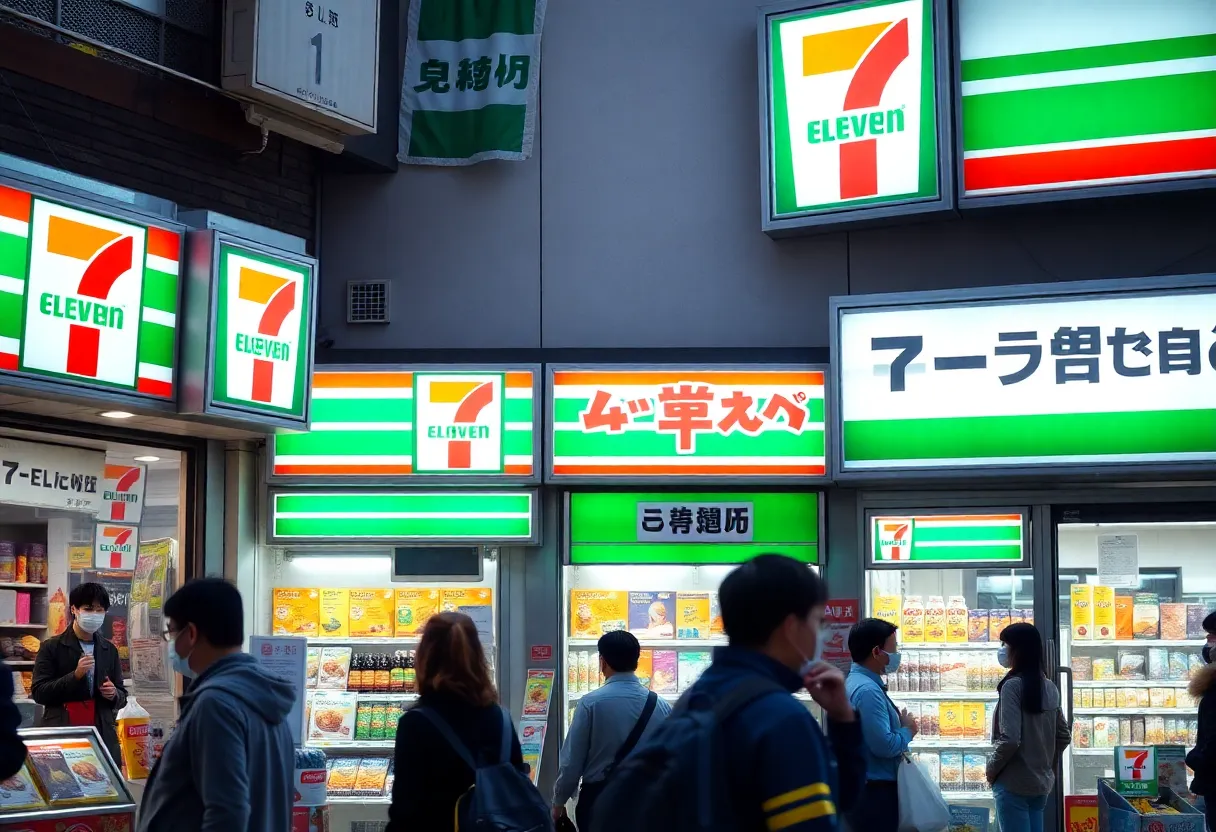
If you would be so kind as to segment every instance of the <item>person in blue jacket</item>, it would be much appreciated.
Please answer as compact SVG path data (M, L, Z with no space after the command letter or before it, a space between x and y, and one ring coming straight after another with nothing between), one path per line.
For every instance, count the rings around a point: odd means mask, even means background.
M856 811L849 820L853 829L866 832L897 832L899 821L897 778L899 763L917 732L916 720L905 711L898 710L888 697L884 677L896 672L901 658L897 648L897 626L881 619L867 618L855 625L849 633L848 646L853 661L847 681L848 699L858 713L863 741L866 773L864 790Z

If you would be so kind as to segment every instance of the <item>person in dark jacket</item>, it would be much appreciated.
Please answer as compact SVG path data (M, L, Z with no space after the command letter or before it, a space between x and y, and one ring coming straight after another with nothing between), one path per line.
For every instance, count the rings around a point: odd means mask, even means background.
M116 764L122 765L116 726L116 713L127 704L127 692L124 686L118 647L98 634L111 603L106 588L96 583L83 583L71 591L69 601L72 614L72 624L61 634L44 640L36 656L32 684L32 698L45 709L40 725L45 728L92 724L98 731L103 743Z
M139 816L138 832L235 832L242 830L290 830L294 797L295 752L288 717L297 699L293 685L264 671L256 658L240 651L244 642L242 597L234 585L215 577L188 582L164 603L170 661L175 671L195 681L181 699L178 723L148 779Z
M1216 832L1216 611L1204 618L1203 626L1207 636L1202 655L1206 663L1192 677L1189 687L1190 695L1199 700L1198 717L1198 732L1196 746L1187 754L1186 763L1195 774L1191 789L1194 794L1204 796L1208 829Z
M9 778L20 770L26 758L26 747L17 732L22 720L19 710L13 701L14 691L14 684L11 670L4 662L0 660L0 781Z
M424 628L416 656L416 676L420 696L416 708L406 712L399 721L395 749L395 775L387 832L447 832L453 828L457 800L474 784L474 774L428 717L415 709L425 707L444 720L473 755L488 762L498 760L506 727L486 659L473 621L465 614L449 612L432 617ZM518 738L511 727L510 763L526 774Z

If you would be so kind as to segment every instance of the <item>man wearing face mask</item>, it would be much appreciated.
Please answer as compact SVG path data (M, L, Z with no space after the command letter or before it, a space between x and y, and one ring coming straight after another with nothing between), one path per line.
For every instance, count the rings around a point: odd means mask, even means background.
M889 699L883 677L896 672L900 659L897 647L897 626L881 619L867 618L855 625L849 633L848 645L853 662L847 681L849 699L860 719L866 765L866 785L857 810L851 819L851 827L866 832L896 832L899 821L897 778L899 762L918 730L915 720L907 711L899 711Z
M105 746L117 764L121 761L116 724L116 714L127 703L127 693L124 687L118 650L112 643L98 634L111 604L106 588L96 583L83 583L71 591L68 598L73 620L66 632L43 641L36 656L32 682L32 698L45 709L40 725L44 727L95 726Z
M180 718L147 782L139 820L138 832L236 832L240 830L285 830L291 828L295 761L292 734L287 720L296 696L291 684L266 673L254 657L242 652L244 609L238 589L222 579L208 578L188 582L164 603L169 657L174 670L194 681L188 693L180 699Z

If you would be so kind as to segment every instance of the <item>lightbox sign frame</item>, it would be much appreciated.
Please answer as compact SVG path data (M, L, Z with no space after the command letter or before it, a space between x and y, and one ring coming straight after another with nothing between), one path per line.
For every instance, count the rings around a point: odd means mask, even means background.
M270 247L220 231L209 229L189 231L187 301L192 312L186 323L182 365L187 381L180 412L208 416L244 427L299 429L308 428L316 319L317 262L312 258ZM290 403L280 398L286 367L290 366ZM228 382L248 383L249 396L234 392ZM235 332L242 316L249 318L242 331ZM291 338L284 333L283 326L292 327Z
M1216 454L1216 274L831 298L834 403L832 462L835 479L843 482L875 479L975 477L985 475L1107 473L1188 473L1209 468ZM1156 410L1127 409L1139 402L1157 402Z
M350 365L315 365L311 392L310 427L308 433L278 434L268 441L266 476L269 483L287 485L345 485L496 484L527 485L541 482L544 402L542 366L538 364L471 365ZM469 464L467 471L417 471L420 424L439 435L427 440L432 468L449 457L458 443ZM420 378L429 379L427 400L434 403L435 414L420 423L416 384ZM498 471L483 463L486 444L498 446ZM478 429L468 439L447 436L459 423ZM489 386L488 400L478 397ZM348 447L361 449L353 455L346 453Z
M950 116L950 46L947 0L803 0L762 7L758 13L758 40L761 159L761 226L771 236L850 226L879 224L900 217L950 213L955 207L954 167L948 160L953 147L953 120ZM832 176L840 180L831 200L799 201L795 171L795 132L789 125L789 105L782 27L801 26L807 34L789 36L802 41L803 79L815 77L818 87L840 97L841 104L828 113L816 108L806 126L806 144L839 145L836 153L820 153ZM916 168L913 187L906 183L884 194L882 182L899 182L899 169L882 146L881 136L902 134L908 147L915 147ZM915 127L903 125L912 118L906 106L883 100L893 78L895 89L916 90L920 105ZM842 143L841 136L860 132L875 137ZM844 180L839 172L843 162L854 173ZM900 15L883 12L888 6L900 7ZM920 62L914 65L918 39Z
M729 491L708 491L568 492L565 497L563 562L572 565L690 565L695 566L740 564L764 552L783 554L810 565L823 567L824 515L823 491ZM640 540L637 527L639 506L658 504L686 505L690 507L746 504L751 507L752 534L747 542L713 542L703 539L693 542L694 532L708 520L699 513L686 518L690 524L689 532L677 531L669 541Z
M474 545L538 545L540 541L539 497L535 489L471 490L449 489L432 491L352 489L296 489L271 488L267 509L267 537L271 545L320 545L399 544L416 543Z
M27 181L0 176L0 386L77 399L82 395L96 401L170 413L176 412L180 384L178 358L183 305L182 274L185 225L89 198L32 185ZM55 320L66 322L65 347L35 358L28 350L28 331L36 331L39 345L44 347Z
M867 509L865 538L867 547L866 568L872 570L1003 568L1020 569L1030 567L1029 509L1023 506L952 509Z
M1196 173L1169 171L1169 162L1190 159L1198 165L1216 155L1216 126L1211 109L1177 107L1176 100L1216 89L1210 69L1212 37L1216 32L1216 0L1194 0L1186 4L1199 23L1206 13L1207 31L1179 19L1175 5L1138 0L1136 14L1124 14L1128 4L1101 8L1101 21L1087 18L1077 0L1024 0L1018 3L993 3L986 0L961 0L952 5L954 161L959 210L1216 187L1216 164ZM1065 164L1089 174L1053 184L1051 178ZM973 14L976 8L999 18L986 29L1000 34L984 38L985 28ZM1058 45L1050 51L1005 52L1017 43ZM968 192L968 168L975 184L991 184ZM1139 105L1118 106L1119 97L1132 97ZM1003 129L1017 137L1016 144L993 125L1004 121Z
M547 364L546 369L545 482L636 484L640 481L704 487L707 481L758 484L813 484L827 481L829 408L827 365Z

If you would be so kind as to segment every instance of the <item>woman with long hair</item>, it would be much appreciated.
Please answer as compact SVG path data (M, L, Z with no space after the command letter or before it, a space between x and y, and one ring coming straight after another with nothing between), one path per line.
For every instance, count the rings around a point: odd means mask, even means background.
M395 743L395 775L388 827L389 832L447 832L453 829L457 801L474 785L474 772L444 733L444 724L481 764L499 762L505 730L511 731L510 762L518 771L526 773L518 738L499 704L490 669L473 620L463 613L447 612L432 617L425 625L415 659L417 683L420 695L417 705L401 717Z
M1001 832L1042 832L1045 804L1054 784L1056 763L1071 740L1071 732L1063 714L1059 689L1045 676L1042 639L1036 627L1028 622L1007 626L1000 634L999 663L1009 671L998 685L999 699L993 723L994 752L987 768L987 779L993 789Z

